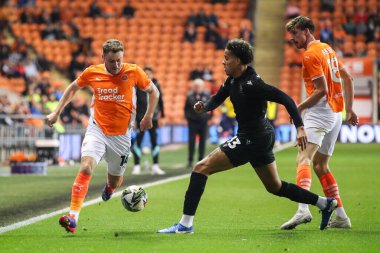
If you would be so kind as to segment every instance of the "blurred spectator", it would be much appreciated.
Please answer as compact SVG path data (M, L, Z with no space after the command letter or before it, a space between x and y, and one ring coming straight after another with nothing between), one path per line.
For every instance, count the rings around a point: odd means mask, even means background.
M61 40L66 39L66 35L64 33L61 28L61 24L59 23L54 24L50 23L46 25L45 30L44 28L41 32L41 38L47 40Z
M201 70L201 79L203 79L205 81L210 81L210 82L214 81L213 74L212 70L205 64L203 64L203 66Z
M347 35L355 35L356 33L356 26L351 16L347 16L347 21L343 26L344 29Z
M50 70L51 66L51 63L48 61L43 53L39 53L41 54L37 54L37 58L36 61L37 67L39 71L45 71Z
M17 6L21 8L23 7L27 7L30 6L35 7L36 3L36 0L18 0L17 2Z
M216 4L220 3L223 4L227 4L228 2L228 0L211 0L211 4Z
M214 8L208 18L208 24L214 24L217 28L219 25L219 19L216 13L215 12Z
M195 25L196 27L201 26L207 27L209 24L209 19L205 12L204 13L204 9L201 8L199 12L196 14L195 19Z
M32 80L36 79L38 76L39 75L37 67L35 63L31 58L30 56L28 57L27 57L23 63L24 64L26 80L30 82Z
M123 8L122 14L124 14L122 15L128 19L130 19L134 17L135 12L135 8L132 6L131 5L129 0L127 0L126 3L126 4Z
M70 78L71 80L75 80L77 78L77 74L78 72L82 72L85 68L86 67L85 62L85 57L81 54L82 55L74 56L73 56L69 66L69 70Z
M192 10L190 10L190 13L187 19L186 24L192 24L196 25L197 19L195 12Z
M216 45L218 42L220 38L217 27L213 24L210 24L207 28L205 35L205 42L212 42Z
M193 23L188 23L190 24L187 24L184 35L184 41L190 42L193 43L195 42L197 37L197 33L195 27Z
M51 10L50 19L52 23L56 23L60 22L61 18L60 8L59 5L55 5L52 11Z
M254 34L251 28L250 30L249 28L246 24L242 24L239 34L239 37L253 45L254 43Z
M93 18L101 17L102 15L101 9L98 4L97 0L95 0L90 4L89 9L89 16Z
M210 81L210 82L214 81L213 74L212 70L205 64L201 63L196 63L194 64L194 68L190 73L189 80L201 79L205 81Z
M380 11L372 10L367 20L367 42L371 42L374 41L374 36L376 27L380 27Z
M71 103L66 106L60 116L62 123L66 124L79 125L86 125L88 121L89 115L90 117L89 108L84 99L79 98L78 96L73 99Z
M195 66L195 67L190 73L189 79L192 80L198 79L202 79L203 77L203 70L200 64L196 63Z
M299 8L296 0L289 0L287 5L285 14L287 19L292 19L300 15L300 10Z
M333 32L331 28L331 23L326 20L323 20L320 24L320 41L328 44L332 45L334 39L333 34Z
M361 19L357 25L356 23L356 35L366 35L368 30L367 24L362 20Z
M323 13L323 11L327 11L331 13L333 13L335 9L335 0L321 0L321 9L320 9Z
M192 89L187 96L184 109L185 113L186 120L188 121L189 133L188 152L188 161L187 168L191 169L193 165L193 159L195 148L196 135L199 135L198 160L199 161L203 159L205 152L205 147L207 138L208 128L208 121L210 118L210 114L205 113L199 114L195 112L193 107L196 102L201 101L206 102L210 98L210 94L204 90L204 81L200 79L195 79L193 83Z
M368 16L367 15L365 11L365 8L364 7L360 7L358 11L356 12L354 16L354 20L355 24L366 23L367 21Z

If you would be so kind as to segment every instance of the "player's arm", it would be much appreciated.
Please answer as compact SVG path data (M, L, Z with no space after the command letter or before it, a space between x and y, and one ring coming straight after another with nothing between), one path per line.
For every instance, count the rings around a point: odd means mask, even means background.
M345 106L346 114L346 121L352 125L354 126L358 124L358 118L352 107L353 107L354 91L353 78L344 67L340 71L341 78L343 79L344 87Z
M265 100L275 102L284 106L293 120L293 122L297 130L297 138L296 136L298 146L303 150L306 148L307 140L306 134L304 129L304 125L299 111L293 99L288 95L279 89L271 85L267 84L261 79L257 78L257 79L252 80L253 85L247 85L246 87L250 92L254 98L255 97L264 98Z
M313 106L319 102L321 98L322 98L327 95L328 91L327 82L324 75L321 75L323 76L317 78L312 81L315 88L315 89L311 95L297 106L300 112L302 112L302 110L309 108Z
M231 79L229 77L219 89L217 93L210 98L205 104L201 101L196 102L194 106L194 110L199 113L202 113L214 110L216 108L223 103L225 99L229 96L229 83Z
M152 128L152 120L154 112L158 102L159 96L159 92L157 88L153 83L152 81L145 90L148 94L148 103L146 112L143 118L140 123L140 130L143 131Z
M51 128L55 122L59 119L58 118L65 107L72 99L74 96L77 90L80 89L76 81L73 81L66 89L56 108L53 112L46 116L46 122Z

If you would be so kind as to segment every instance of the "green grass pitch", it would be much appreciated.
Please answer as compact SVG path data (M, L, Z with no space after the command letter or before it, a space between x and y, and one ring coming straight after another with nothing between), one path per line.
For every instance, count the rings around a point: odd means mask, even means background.
M144 211L137 213L128 212L122 206L119 198L113 198L109 202L97 204L84 208L81 213L76 234L67 234L58 224L58 216L12 231L0 234L0 252L319 252L380 252L380 201L378 197L379 180L380 144L338 144L330 165L339 184L342 199L353 226L352 230L343 230L331 229L324 231L319 230L320 215L316 207L311 207L313 221L292 231L282 231L278 228L294 214L297 204L267 193L252 169L247 165L225 172L214 175L209 178L206 189L198 209L194 225L195 233L184 235L165 235L155 234L156 230L172 225L180 219L184 197L188 183L187 179L147 188L149 203ZM291 148L276 154L280 177L285 181L295 182L295 149ZM312 191L323 194L318 180L313 173ZM1 192L1 202L6 203L5 199L11 198L6 191ZM180 150L175 157L186 157L186 150ZM43 177L26 177L30 180L42 180ZM163 161L167 161L164 157L170 153L162 153ZM0 182L4 183L7 179L1 178ZM56 186L58 193L60 188L58 182ZM73 174L68 181L72 182ZM19 187L18 191L26 190Z

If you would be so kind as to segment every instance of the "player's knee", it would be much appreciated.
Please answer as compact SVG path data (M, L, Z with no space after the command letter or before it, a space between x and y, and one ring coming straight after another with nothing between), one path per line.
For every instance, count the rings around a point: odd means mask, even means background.
M281 187L281 181L273 181L270 183L265 184L265 187L268 192L275 195L280 191Z
M303 152L299 154L298 157L298 164L310 164L311 162L311 160L309 156L306 152Z
M207 170L207 162L203 160L202 161L198 161L195 165L193 169L193 172L199 173L201 174L208 175Z
M83 160L82 160L80 168L80 171L88 175L92 175L93 167L93 165L91 161Z

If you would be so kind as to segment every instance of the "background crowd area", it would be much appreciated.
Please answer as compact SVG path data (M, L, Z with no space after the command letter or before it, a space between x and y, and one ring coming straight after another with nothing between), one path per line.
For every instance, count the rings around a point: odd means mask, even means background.
M191 89L194 80L201 79L205 81L205 88L212 95L217 91L225 78L222 64L224 49L229 39L239 37L255 45L255 21L252 14L257 6L256 1L242 0L189 0L141 1L137 0L123 1L99 0L54 0L50 1L38 0L2 0L0 4L0 126L11 126L22 124L43 128L43 116L53 111L56 107L66 86L78 76L84 69L92 64L102 63L101 55L102 43L109 38L117 38L125 43L125 62L136 63L142 67L148 65L154 69L155 76L161 84L166 113L165 125L187 125L184 110L186 98ZM290 19L299 15L308 15L316 25L315 37L331 45L337 53L338 57L371 57L375 59L378 71L380 67L380 2L376 0L287 0L283 20L283 26ZM300 70L303 51L295 48L290 42L290 37L284 30L284 51L280 82L278 87L288 93L298 104L301 99L301 75ZM81 91L65 109L56 128L60 132L64 132L67 126L86 127L89 116L89 107L92 91L86 89ZM235 128L233 108L228 100L224 105L215 111L209 121L209 125L217 126L220 137L233 134L230 130ZM273 107L270 120L275 124L283 124L289 120L283 108Z

